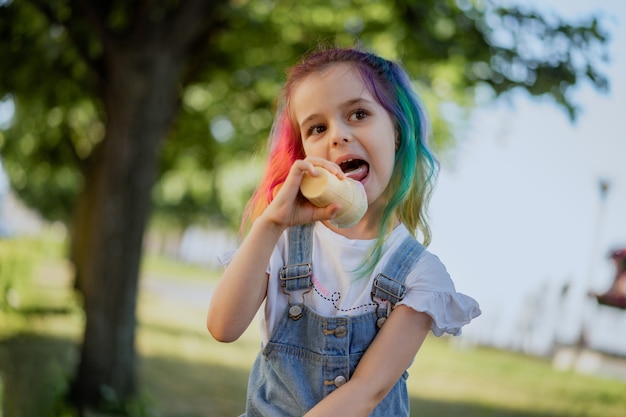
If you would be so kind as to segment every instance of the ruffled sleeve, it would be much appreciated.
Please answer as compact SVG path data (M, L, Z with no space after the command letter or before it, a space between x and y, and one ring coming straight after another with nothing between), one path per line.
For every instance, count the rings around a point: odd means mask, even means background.
M408 289L404 299L397 305L405 305L419 312L424 312L431 316L433 320L431 330L436 337L445 334L460 335L463 327L481 314L481 310L477 301L467 295L457 292L451 279L445 267L437 257L429 252L424 252L418 261L414 270L407 278L406 282Z

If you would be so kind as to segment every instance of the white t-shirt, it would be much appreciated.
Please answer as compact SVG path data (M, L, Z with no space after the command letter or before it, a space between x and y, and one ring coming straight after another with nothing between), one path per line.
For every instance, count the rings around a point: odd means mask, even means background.
M358 269L374 244L376 240L359 240L349 239L332 231L320 222L316 222L313 231L312 264L312 290L306 294L304 300L305 304L322 316L352 316L376 311L376 305L370 300L373 281L387 260L399 246L410 234L404 225L397 226L385 241L383 248L383 255L377 265L370 274L363 276L359 274ZM462 327L480 314L478 303L474 299L456 292L454 285L445 267L438 257L424 249L405 282L407 289L405 296L397 305L406 305L417 311L425 312L433 318L432 331L437 336L447 333L459 336ZM288 260L288 247L289 233L287 229L280 238L271 256L267 271L269 279L266 299L260 313L260 322L263 345L267 343L272 332L287 307L288 298L282 291L278 274ZM301 291L291 291L291 304L298 304L302 302Z

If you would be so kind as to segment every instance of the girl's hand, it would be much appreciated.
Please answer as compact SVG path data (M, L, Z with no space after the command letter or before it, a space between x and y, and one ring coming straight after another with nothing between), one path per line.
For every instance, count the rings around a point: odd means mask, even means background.
M300 191L300 186L305 173L314 176L318 175L316 168L317 166L322 167L335 174L339 179L344 179L345 176L339 166L327 160L317 157L308 157L303 160L296 160L292 166L288 175L284 183L279 188L272 201L261 216L276 225L285 228L296 225L310 223L315 221L332 219L341 206L338 204L331 204L325 207L316 207L303 197Z

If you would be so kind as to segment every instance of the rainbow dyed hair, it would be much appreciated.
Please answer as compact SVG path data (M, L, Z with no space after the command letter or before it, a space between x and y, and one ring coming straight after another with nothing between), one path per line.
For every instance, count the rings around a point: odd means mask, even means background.
M390 183L386 191L388 203L383 213L379 239L370 259L372 266L380 257L383 241L394 215L414 234L421 231L425 245L430 244L431 234L426 218L426 211L435 179L438 165L427 144L430 134L430 128L423 106L411 86L408 75L400 65L371 53L356 49L333 48L316 51L304 56L302 60L288 71L288 79L283 89L283 99L275 120L270 137L269 158L261 183L250 200L242 224L242 228L256 219L271 202L278 186L284 182L294 161L305 157L300 134L290 114L290 100L295 87L307 76L338 63L349 63L357 69L366 87L373 96L390 114L395 124L398 142L394 167Z

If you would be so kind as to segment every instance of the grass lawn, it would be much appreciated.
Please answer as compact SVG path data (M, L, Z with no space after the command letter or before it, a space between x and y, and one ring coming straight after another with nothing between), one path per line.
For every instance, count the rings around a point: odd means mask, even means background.
M204 328L206 309L216 277L214 272L161 260L151 260L145 263L138 314L137 347L139 354L140 400L130 413L135 416L161 417L235 417L243 412L248 371L258 351L259 337L255 323L236 343L224 344L213 341ZM438 338L429 336L410 370L409 386L413 416L475 417L482 416L513 417L533 416L556 417L626 417L626 382L553 370L549 361L481 347L460 350L452 337ZM0 417L73 416L60 400L78 358L78 342L81 333L83 317L69 289L70 274L65 262L49 257L35 269L32 282L24 288L19 313L6 308L0 309Z

